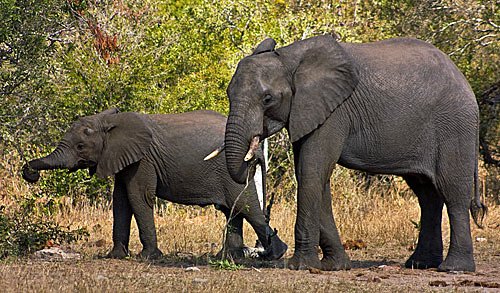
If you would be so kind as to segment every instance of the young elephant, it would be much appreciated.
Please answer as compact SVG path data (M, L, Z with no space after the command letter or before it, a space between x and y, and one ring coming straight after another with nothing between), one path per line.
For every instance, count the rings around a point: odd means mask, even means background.
M157 258L163 254L158 248L153 213L154 195L178 204L206 206L212 204L224 213L230 222L224 245L228 253L234 257L241 257L244 251L242 228L244 218L250 223L265 249L260 256L266 259L279 259L286 251L287 247L271 229L266 222L258 199L256 186L253 180L248 181L248 194L243 194L236 203L232 218L229 219L232 206L245 185L236 183L229 176L223 155L208 161L202 159L224 141L226 117L211 111L198 111L187 113L163 115L149 115L130 112L120 114L115 108L98 114L81 118L75 122L52 153L43 158L32 160L23 167L23 178L30 182L36 182L39 177L38 170L59 169L74 170L88 168L91 175L95 174L100 177L115 176L113 196L113 248L108 256L114 258L123 258L130 254L128 249L131 219L133 214L138 224L140 239L143 249L139 256L146 258Z

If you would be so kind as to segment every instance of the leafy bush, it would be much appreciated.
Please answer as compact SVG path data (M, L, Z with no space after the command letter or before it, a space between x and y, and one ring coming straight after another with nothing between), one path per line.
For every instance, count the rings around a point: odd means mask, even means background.
M5 25L0 31L0 133L2 145L28 159L37 153L32 150L53 148L61 135L78 116L89 115L117 105L121 110L154 113L182 112L199 109L211 109L227 114L228 106L225 90L239 60L250 53L255 46L266 37L273 37L281 47L297 40L321 34L334 33L344 42L365 42L403 36L420 38L432 43L449 55L469 80L478 97L498 81L499 63L499 46L498 5L492 0L434 1L387 0L375 1L265 0L217 1L187 0L171 1L149 0L99 1L67 0L17 1L8 0L0 3L0 19ZM291 167L289 145L277 138L271 145L285 148L274 154L279 165L272 167L270 183L285 177L285 190L293 190L293 174L288 172ZM77 185L87 180L84 172L70 175L56 173L44 181L52 194L62 196L70 191L83 192ZM482 107L481 134L490 150L497 148L499 121L493 117L488 107ZM110 184L104 183L99 188L92 189L93 194L105 193ZM93 186L100 185L95 181L90 181Z
M0 206L0 258L12 256L23 256L43 248L50 240L57 244L67 243L71 243L90 235L85 228L81 228L72 230L68 227L62 227L50 220L43 219L36 210L37 206L34 198L22 201L20 211L7 214L4 206Z

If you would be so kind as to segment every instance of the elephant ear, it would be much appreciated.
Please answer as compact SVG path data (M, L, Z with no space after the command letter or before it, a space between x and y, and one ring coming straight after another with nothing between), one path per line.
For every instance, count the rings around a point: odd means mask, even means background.
M276 44L275 40L271 38L267 38L259 44L252 54L252 55L256 55L267 52L273 52L275 48Z
M142 159L147 151L149 151L152 140L152 131L150 127L150 123L145 115L137 113L117 113L119 114L109 115L103 118L104 131L106 134L102 153L97 165L96 174L102 178L116 174L124 168Z
M323 124L333 111L351 95L358 82L358 76L353 61L344 50L332 36L326 35L297 42L283 49L291 51L288 55L296 56L298 64L292 68L296 68L293 78L295 93L291 105L289 121L289 134L293 143L308 134Z

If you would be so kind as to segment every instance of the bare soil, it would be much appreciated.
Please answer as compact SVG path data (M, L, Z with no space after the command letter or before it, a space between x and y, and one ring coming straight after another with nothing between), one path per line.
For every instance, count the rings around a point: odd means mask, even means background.
M209 255L196 256L189 253L171 253L159 261L153 262L142 261L134 258L123 260L104 259L97 256L85 256L80 260L49 261L29 258L0 263L0 287L3 292L184 292L350 292L423 292L434 291L485 292L500 292L500 254L497 243L485 241L476 243L476 255L477 271L473 273L456 272L450 273L437 272L435 269L417 270L403 268L405 258L411 253L403 247L380 247L349 251L353 264L353 269L347 271L327 272L316 270L294 271L285 268L286 260L267 262L255 260L242 260L243 267L234 271L213 268L209 263ZM194 266L199 269L187 269Z
M242 267L234 271L217 269L210 265L210 261L219 250L226 221L224 216L212 207L201 208L172 205L160 205L155 214L159 248L166 254L159 262L142 261L133 257L126 260L114 260L101 258L112 248L112 212L109 202L98 205L73 201L71 196L60 198L60 208L52 218L63 227L84 227L89 230L90 237L60 248L81 254L81 259L47 261L30 257L0 261L0 292L284 292L479 292L500 292L500 206L497 201L488 203L489 211L483 230L471 223L477 271L473 273L456 272L444 273L433 270L415 270L403 268L404 261L411 255L418 233L417 224L420 217L417 199L402 180L394 180L389 187L381 183L368 189L350 176L345 169L336 168L336 180L332 182L332 200L335 217L342 239L347 245L354 269L348 271L324 272L316 270L294 271L286 269L286 259L292 256L293 252L296 205L293 200L277 202L273 208L271 226L278 229L280 238L290 246L284 260L265 262L257 260L243 260ZM6 206L5 211L13 213L17 210L18 199L38 191L36 186L28 185L15 176L19 171L3 172L0 167L0 205ZM482 178L486 178L497 187L483 190L484 198L498 198L496 192L500 177L482 173ZM136 254L142 249L136 225L133 220L130 247L131 251ZM450 236L448 217L444 208L442 228L444 246L448 245ZM250 226L245 223L244 239L248 246L255 243L256 236ZM294 198L283 191L277 198ZM49 197L39 198L39 204L43 207Z

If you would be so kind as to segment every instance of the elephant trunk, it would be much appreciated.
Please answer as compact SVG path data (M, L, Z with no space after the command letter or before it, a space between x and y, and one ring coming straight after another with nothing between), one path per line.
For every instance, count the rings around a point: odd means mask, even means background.
M254 118L260 115L240 115L237 113L242 113L241 109L235 109L233 108L227 120L225 136L225 152L227 168L233 180L241 184L246 183L252 164L255 153L257 151L262 130L262 125L259 125L254 130L251 126L258 125L252 119L247 119L244 117L252 117ZM242 104L241 107L245 108Z
M68 162L70 161L68 158L67 152L60 144L53 152L46 156L42 158L32 160L23 166L22 175L25 180L32 183L37 182L40 176L39 174L39 170L48 170L55 169L72 168Z

